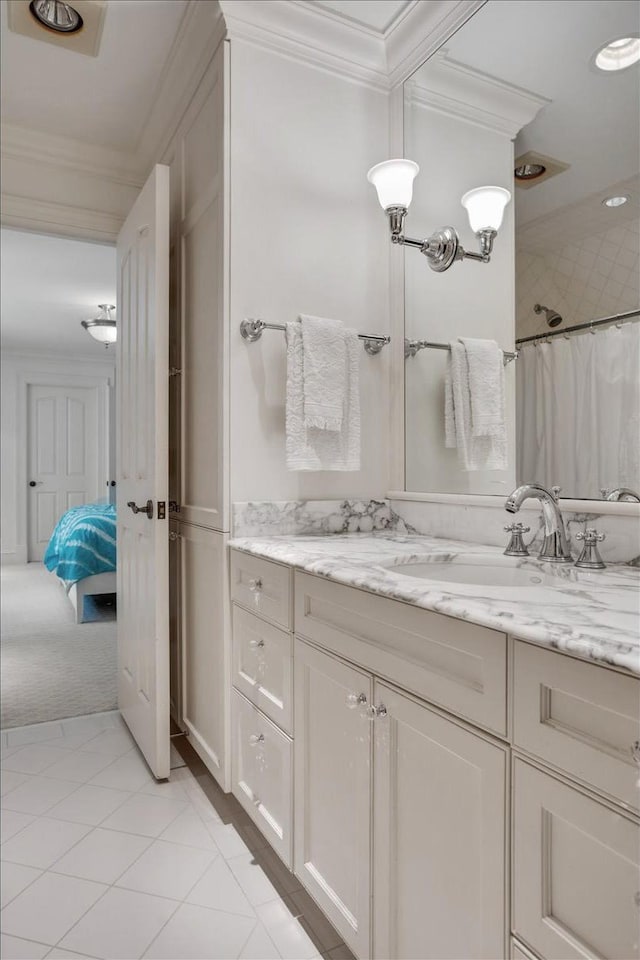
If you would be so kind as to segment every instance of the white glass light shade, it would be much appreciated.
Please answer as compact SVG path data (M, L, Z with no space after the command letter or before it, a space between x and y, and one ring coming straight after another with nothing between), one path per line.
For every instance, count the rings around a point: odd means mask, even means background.
M419 170L418 164L410 160L404 159L393 159L375 165L367 172L367 180L375 186L381 206L386 210L392 207L401 207L408 208L412 200L413 181Z
M102 343L108 344L116 342L117 338L117 333L115 321L94 321L93 323L89 322L85 328L92 338Z
M461 197L461 202L467 211L471 228L474 233L487 229L498 231L502 223L504 210L511 198L511 193L507 189L496 186L483 186L468 191Z

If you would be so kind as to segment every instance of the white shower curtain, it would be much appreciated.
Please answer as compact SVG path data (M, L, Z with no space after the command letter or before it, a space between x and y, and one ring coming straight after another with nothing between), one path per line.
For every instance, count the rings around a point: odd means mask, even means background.
M548 487L556 483L562 487L564 497L599 499L601 488L629 487L637 491L640 487L640 322L629 322L619 327L613 326L597 330L525 345L521 348L517 364L517 482L538 482Z

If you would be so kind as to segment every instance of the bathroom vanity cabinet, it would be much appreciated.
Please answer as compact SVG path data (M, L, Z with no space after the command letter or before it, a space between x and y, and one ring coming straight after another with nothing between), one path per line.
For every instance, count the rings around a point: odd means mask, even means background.
M640 681L636 676L517 640L502 633L349 587L238 551L232 551L233 675L232 781L234 794L358 957L389 958L632 958L640 957L638 775L637 752Z

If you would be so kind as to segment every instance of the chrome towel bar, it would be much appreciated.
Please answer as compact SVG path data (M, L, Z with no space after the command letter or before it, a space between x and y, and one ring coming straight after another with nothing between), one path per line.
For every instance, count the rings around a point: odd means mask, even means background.
M260 319L253 319L247 318L240 322L240 332L242 337L249 342L254 342L260 339L264 330L274 330L285 331L287 327L283 324L269 323ZM358 334L358 338L364 342L365 351L372 356L378 354L390 341L391 337L372 335Z
M449 344L432 342L425 340L411 340L405 339L405 358L414 357L421 350L426 348L447 351L451 350ZM505 365L510 362L518 358L518 351L503 351L503 360Z

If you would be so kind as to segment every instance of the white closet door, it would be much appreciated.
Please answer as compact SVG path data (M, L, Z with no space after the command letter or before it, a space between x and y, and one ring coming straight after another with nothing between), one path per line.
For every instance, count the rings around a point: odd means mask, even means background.
M55 524L66 510L96 499L100 494L98 489L98 429L96 388L55 386L30 384L28 390L28 561L41 561Z
M169 704L169 565L167 505L168 493L168 305L169 283L169 167L157 165L152 172L122 228L117 245L118 285L118 314L117 421L119 430L117 503L118 523L118 703L122 714L157 780L170 776Z

